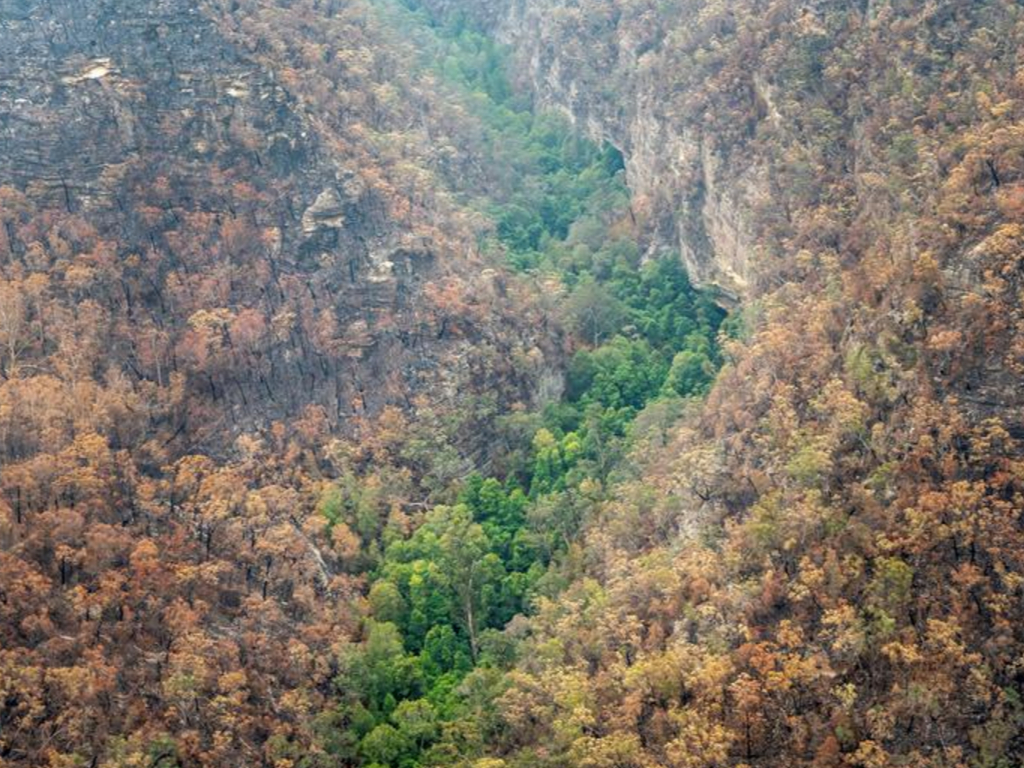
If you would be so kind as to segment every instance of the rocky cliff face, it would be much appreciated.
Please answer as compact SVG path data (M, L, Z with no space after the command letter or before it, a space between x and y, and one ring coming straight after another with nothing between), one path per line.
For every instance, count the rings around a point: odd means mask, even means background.
M542 2L518 4L497 28L501 38L523 53L524 74L543 105L563 109L585 132L618 146L626 159L627 180L638 203L652 219L651 256L662 250L677 250L692 278L699 283L717 286L728 298L737 299L750 288L754 240L751 221L753 207L765 188L764 169L749 166L736 174L711 136L698 125L681 119L665 109L663 74L645 55L648 42L624 19L609 19L604 45L567 51L558 41L565 32L544 21L560 15ZM579 65L581 55L587 56L582 74Z
M592 138L610 142L623 153L637 212L648 218L649 256L678 252L693 280L719 288L727 302L748 295L755 280L757 243L756 209L770 193L768 166L724 143L717 131L676 101L679 94L667 69L674 52L665 50L681 37L672 25L695 26L701 3L677 1L669 14L648 2L621 8L605 1L582 6L554 0L518 0L508 3L461 4L447 0L428 0L425 4L440 18L467 13L515 51L519 83L533 93L541 106L562 111ZM762 92L749 94L750 99L765 99L771 90L765 73L752 73Z
M405 119L364 101L336 113L310 100L287 74L300 57L249 6L229 8L187 0L113 0L84 4L1 0L0 19L0 185L10 189L2 209L8 232L2 250L10 278L48 274L47 296L75 318L95 302L103 319L82 331L109 352L111 368L127 370L138 383L167 391L175 374L185 378L178 406L160 406L158 418L176 438L214 446L236 433L317 408L333 431L344 431L352 417L372 416L389 404L406 405L415 393L452 405L487 390L516 401L534 398L548 343L515 318L501 277L475 260L473 241L450 207L412 202L356 125ZM348 6L324 9L321 28L358 23ZM371 93L379 71L362 83L333 83L335 91ZM508 362L516 354L539 362L535 371L515 370ZM32 364L45 368L48 348L25 350ZM28 324L43 322L45 308L29 309ZM470 349L484 352L472 366L466 357ZM88 374L105 376L98 363Z
M818 279L807 258L817 253L869 271L874 249L907 226L907 219L931 221L938 212L943 225L910 225L914 242L922 226L953 233L932 246L953 292L964 297L984 292L985 278L976 266L985 239L1016 187L1006 177L1020 166L1005 147L1014 143L1001 124L1016 101L977 104L960 86L987 92L992 84L977 72L963 44L970 31L1010 23L988 4L939 3L916 16L910 7L871 3L714 3L703 0L648 2L529 0L468 6L449 0L425 0L438 16L467 12L515 51L521 83L543 105L563 111L592 136L609 141L623 151L636 214L647 222L648 253L678 252L695 282L718 286L725 300L761 298L785 283ZM1017 424L1011 405L1022 397L1018 388L1003 379L1013 365L1004 359L957 381L957 393L978 420L997 413ZM971 205L991 210L982 217L949 218L933 195L964 195L955 187L971 177ZM916 50L903 37L923 23L929 32ZM999 56L987 47L980 53L993 68ZM986 146L975 146L982 135L992 136ZM998 76L1012 79L1012 66ZM948 137L963 136L958 146Z

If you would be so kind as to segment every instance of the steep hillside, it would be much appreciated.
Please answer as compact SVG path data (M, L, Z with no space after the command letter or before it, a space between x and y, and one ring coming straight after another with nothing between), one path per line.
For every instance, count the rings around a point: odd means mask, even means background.
M10 10L2 42L5 73L2 177L11 190L5 200L7 280L48 279L36 288L39 306L23 306L25 329L39 324L48 304L64 304L86 328L68 331L79 350L102 349L110 353L92 358L152 384L155 400L171 400L170 379L179 373L187 407L152 403L165 412L150 416L190 444L217 448L244 429L269 425L312 404L322 409L330 429L430 389L436 395L485 384L490 392L518 379L512 398L531 398L529 377L507 367L488 381L472 382L468 364L451 362L476 341L495 347L495 362L507 357L513 346L533 342L502 318L500 287L475 255L474 235L429 176L429 159L410 136L406 147L381 151L377 137L425 130L412 115L424 92L402 104L396 98L416 85L395 78L399 53L356 5L339 10L312 35L275 23L273 6L219 16L192 3L102 3L84 10L70 4ZM24 338L9 338L7 365L35 371L52 352L25 331ZM476 305L495 304L491 322L462 325L476 336L468 341L441 295ZM315 46L342 45L331 68L320 63L319 82L299 75L306 60L296 46ZM313 87L349 89L345 112L317 108ZM340 62L368 51L367 69L350 69ZM101 366L82 375L106 375Z
M720 361L716 335L724 314L672 261L642 267L617 152L573 134L564 120L537 112L511 89L500 49L478 34L437 34L398 5L351 2L107 2L0 3L0 553L0 765L37 766L334 766L470 754L463 680L493 673L501 628L561 583L547 568L566 558L580 518L622 459L637 412L656 399L672 414L683 397L703 393ZM440 731L461 727L465 735L439 740Z
M636 480L625 481L586 527L584 574L527 625L509 690L499 696L498 755L508 765L640 766L813 765L1010 766L1024 753L1021 665L1022 478L1021 449L1021 228L1024 17L1017 2L568 2L528 0L510 4L427 3L443 18L474 17L514 47L525 81L542 103L556 104L591 132L622 148L637 213L655 250L674 241L694 274L743 299L746 328L701 413L678 425L667 439L636 446Z
M486 461L492 450L493 412L545 402L562 390L563 343L526 280L512 279L480 254L477 242L490 225L452 201L443 179L434 178L429 135L456 144L458 125L430 80L400 66L408 51L367 7L358 3L211 4L174 0L35 3L5 0L0 6L0 762L6 765L157 764L175 754L188 764L258 765L270 740L311 742L303 712L320 706L331 686L330 644L356 627L361 575L336 552L315 510L322 488L349 466L350 445L365 446L389 426L427 443L390 486L397 504L422 504L424 476L458 477Z

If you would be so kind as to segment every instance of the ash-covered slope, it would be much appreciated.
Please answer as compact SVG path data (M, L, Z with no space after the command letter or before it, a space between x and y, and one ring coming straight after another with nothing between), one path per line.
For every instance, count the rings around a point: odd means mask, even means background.
M408 402L415 393L451 398L482 384L529 401L532 384L507 367L492 374L471 374L459 351L479 341L504 359L513 347L535 345L508 316L496 277L473 259L473 241L449 205L408 197L407 187L356 126L372 122L379 132L407 119L396 106L350 104L345 112L297 96L287 83L288 43L236 29L248 12L181 0L35 4L6 1L0 12L0 184L15 190L4 204L7 279L46 275L48 299L76 318L94 302L102 318L84 323L101 353L87 362L87 372L100 378L112 369L165 390L173 374L182 374L188 404L160 418L188 444L224 444L211 431L229 436L318 406L332 430L344 429L345 420ZM382 40L357 40L358 22L345 19L350 7L325 12L324 28L352 24L352 46L380 43L377 59L389 56ZM454 306L438 306L442 294L452 303L489 304L487 322L461 322ZM372 91L390 76L381 70L335 85L339 89ZM19 357L40 367L52 350L29 339ZM41 322L42 307L29 306L27 323Z

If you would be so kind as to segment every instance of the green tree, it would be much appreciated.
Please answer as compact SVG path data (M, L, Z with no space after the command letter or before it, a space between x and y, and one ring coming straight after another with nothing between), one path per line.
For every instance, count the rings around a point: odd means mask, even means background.
M422 699L405 701L399 704L391 715L391 719L397 728L403 742L412 745L416 752L420 752L428 745L437 738L439 731L437 713L429 702Z
M367 762L382 766L397 765L400 759L410 748L410 744L400 730L387 723L377 726L364 737L360 744L360 752Z
M421 656L421 665L425 674L432 678L438 677L445 673L455 670L460 670L464 671L469 668L469 650L465 640L458 637L452 627L447 624L437 624L428 631L424 640Z
M368 598L374 618L380 622L389 622L400 626L404 623L407 611L407 605L398 587L389 580L379 580L371 588Z
M622 326L626 317L625 309L610 291L592 278L587 276L573 291L566 304L566 316L569 327L577 335L591 345L596 346L617 332Z
M493 563L486 559L490 549L490 543L482 527L473 521L469 508L464 505L452 507L437 507L432 511L427 524L440 530L440 565L453 591L455 599L453 610L468 637L472 656L475 662L478 652L478 636L484 614L483 595L489 576L493 579Z
M367 620L366 639L362 644L349 645L340 652L338 661L339 673L335 681L337 687L343 694L360 696L372 712L387 712L391 703L406 698L419 691L421 673L416 659L406 655L402 637L397 627L391 623Z
M664 386L666 392L686 397L703 393L710 386L714 373L714 367L711 361L705 353L688 350L684 350L675 355Z

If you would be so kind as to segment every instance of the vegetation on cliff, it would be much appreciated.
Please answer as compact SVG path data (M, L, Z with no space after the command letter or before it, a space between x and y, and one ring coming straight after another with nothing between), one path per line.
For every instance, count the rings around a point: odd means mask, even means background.
M326 491L319 508L334 536L346 542L370 576L363 630L339 651L336 706L323 716L332 736L320 745L327 763L383 766L448 765L484 757L495 738L494 701L509 685L505 676L517 659L517 638L507 630L544 599L555 599L579 568L578 532L622 464L638 414L664 425L682 408L685 399L704 394L719 363L717 335L724 313L690 285L677 259L640 266L616 152L583 141L554 116L535 116L514 98L503 77L504 59L489 40L459 25L429 31L419 20L400 14L396 23L428 39L419 43L471 113L480 116L486 165L504 169L509 178L473 202L495 220L493 236L515 269L536 271L566 296L562 313L581 348L570 361L565 399L540 413L504 416L506 449L493 457L500 474L485 478L476 473L440 493L450 503L432 507L415 520L387 517L380 495L367 502L366 487L383 488L410 448L405 435L392 435L392 454L376 454L363 475L357 471Z

